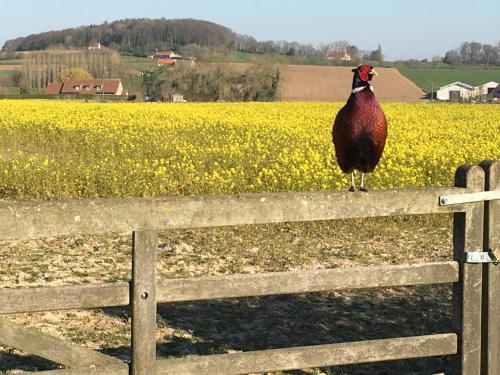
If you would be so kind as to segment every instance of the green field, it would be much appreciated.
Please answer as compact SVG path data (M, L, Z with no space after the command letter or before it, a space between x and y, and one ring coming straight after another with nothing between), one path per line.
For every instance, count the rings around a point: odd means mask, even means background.
M427 92L436 91L438 88L450 83L457 81L462 81L475 86L491 81L495 81L500 82L500 69L485 69L463 68L411 68L403 67L398 70L406 77L414 82L418 86Z
M121 58L124 64L128 66L129 68L134 69L141 71L145 71L153 68L156 66L155 61L156 60L145 57L141 57L122 55Z
M20 95L20 90L18 87L6 86L1 86L0 84L0 96L4 95L7 96L16 95Z
M257 53L237 52L232 52L228 57L229 62L241 62L245 63L256 62L266 62L273 61L283 63L290 63L291 61L290 55L288 56L277 54L261 54Z

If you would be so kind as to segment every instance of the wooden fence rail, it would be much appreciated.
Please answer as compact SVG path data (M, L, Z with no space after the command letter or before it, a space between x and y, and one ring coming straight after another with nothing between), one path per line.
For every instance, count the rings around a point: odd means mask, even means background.
M335 191L331 192L245 194L238 195L182 197L75 200L59 202L0 202L0 239L15 239L49 237L86 234L125 233L142 230L163 230L186 228L260 224L286 222L341 219L399 215L464 212L467 205L439 206L439 196L467 193L473 191L466 188L428 188L426 189L399 189L372 191L368 194Z
M73 349L73 344L65 344L29 329L0 320L0 341L66 365L66 369L45 372L51 374L130 374L241 374L442 355L453 355L454 374L497 374L500 365L493 351L500 347L498 328L500 312L499 293L494 288L500 278L499 269L489 264L483 276L483 265L465 263L465 253L473 251L481 251L499 244L499 201L484 203L480 195L470 195L485 190L485 172L478 166L463 166L457 170L455 188L405 189L384 190L365 193L333 192L248 194L228 196L176 197L165 198L80 200L60 202L0 202L0 239L34 238L88 233L133 232L132 282L28 288L0 288L0 314L128 305L132 307L132 361L131 366L99 353L94 355L86 349ZM186 358L155 360L156 303L342 290L434 284L453 283L453 332L442 334L269 350ZM454 261L423 264L373 266L351 268L157 280L155 257L157 245L157 231L168 229L353 218L454 212ZM500 162L486 162L482 164L488 179L486 189L500 189ZM470 202L453 205L446 203L440 196L466 196ZM56 353L46 349L50 341L64 349Z
M158 303L216 299L314 292L348 290L389 287L436 284L453 283L459 281L459 264L454 261L421 264L373 266L348 268L250 274L239 274L209 277L202 277L158 280L156 286L156 299ZM33 312L88 308L126 306L130 304L130 292L129 283L122 282L113 284L94 284L30 288L0 289L0 314Z
M334 365L344 365L392 360L455 354L457 350L457 335L452 333L389 339L373 340L345 343L257 351L242 353L235 353L173 359L156 360L156 375L188 375L213 374L238 375L276 371L283 371L304 368L322 367ZM84 369L58 370L43 372L43 374L66 375L107 374L126 375L127 372L115 365Z

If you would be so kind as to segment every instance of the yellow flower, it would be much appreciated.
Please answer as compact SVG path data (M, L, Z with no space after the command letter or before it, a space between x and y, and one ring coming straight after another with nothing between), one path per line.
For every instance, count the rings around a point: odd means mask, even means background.
M342 103L189 103L152 106L141 103L88 103L53 101L7 101L1 101L0 113L0 191L6 192L2 198L19 199L56 199L84 197L131 196L182 194L202 194L270 191L327 190L346 188L347 179L337 166L331 141L331 124ZM500 159L500 106L490 106L390 103L382 105L389 122L389 136L384 154L376 170L367 177L367 184L373 188L437 186L452 185L454 170L462 163L476 163L484 159Z

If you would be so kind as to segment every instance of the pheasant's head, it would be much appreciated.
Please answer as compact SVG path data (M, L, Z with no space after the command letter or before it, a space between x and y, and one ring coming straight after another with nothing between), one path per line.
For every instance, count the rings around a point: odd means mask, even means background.
M353 80L353 84L352 88L354 89L362 87L370 86L369 81L371 81L374 75L378 76L378 74L371 65L366 64L358 67L352 70L354 74Z

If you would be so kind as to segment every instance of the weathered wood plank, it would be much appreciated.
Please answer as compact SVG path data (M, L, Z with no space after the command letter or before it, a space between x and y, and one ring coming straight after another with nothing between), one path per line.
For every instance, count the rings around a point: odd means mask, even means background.
M368 193L335 191L329 192L273 193L211 196L148 198L73 200L58 202L0 202L0 239L49 237L54 236L119 232L124 233L136 230L164 230L178 228L219 226L336 219L398 215L455 212L465 210L464 206L439 206L439 196L465 193L470 191L462 188L428 188L416 189L374 190Z
M434 335L389 339L356 342L269 350L208 356L161 360L157 361L156 375L197 375L201 374L222 375L235 375L276 371L282 371L307 368L363 363L412 358L454 354L457 349L457 334L441 334Z
M157 302L168 302L220 298L240 297L350 289L446 283L458 282L458 262L449 262L406 265L388 265L325 270L314 270L235 275L178 279L157 280ZM129 283L121 282L112 284L95 284L56 286L29 288L0 288L0 314L63 310L68 309L93 308L129 305Z
M413 285L448 283L453 283L459 281L458 262L450 262L403 265L390 265L303 271L229 275L221 276L158 280L157 285L157 302L170 302L253 296L338 290Z
M458 264L454 262L444 262L409 265L389 265L326 270L316 270L221 276L184 279L166 279L157 281L157 301L168 302L218 298L224 298L336 290L443 283L452 283L458 281ZM55 286L31 288L0 288L0 314L61 310L69 309L107 307L116 306L125 306L129 304L129 283L121 282L112 284L96 284Z
M483 365L482 374L492 375L496 375L500 374L500 265L488 264L485 269L485 274L484 278L487 290L483 295L486 297L484 301L483 326ZM485 202L484 235L484 246L485 250L491 249L500 251L500 200ZM486 174L486 190L493 191L500 191L500 161L486 161L480 164Z
M156 361L156 375L198 375L202 374L221 375L237 375L270 371L291 370L295 369L364 363L392 360L453 354L457 352L457 337L454 333L432 335L345 343L249 352L162 360ZM44 371L40 373L48 375L94 375L98 374L115 375L126 375L122 368L117 366L99 366L94 368L86 368Z
M70 369L61 369L57 370L41 371L35 373L46 375L129 375L128 365L125 364L126 367L119 365L94 366L86 367L82 367Z
M42 287L28 288L0 288L0 314L30 312L85 308L109 307L114 306L123 306L129 304L129 283L123 282L108 284L92 284Z
M453 296L453 327L459 338L459 352L452 364L452 370L453 374L474 375L479 375L481 370L481 325L482 303L482 264L465 264L465 252L472 251L481 251L483 247L483 228L484 202L469 203L465 212L454 214L454 231L453 235L454 253L454 259L460 263L461 283L454 283ZM478 191L484 190L484 171L478 166L464 165L459 168L455 176L455 185L459 187L466 187Z
M0 342L5 345L24 351L66 366L72 368L84 366L109 365L115 365L121 368L128 369L128 365L120 360L72 343L66 342L58 338L46 335L37 329L23 326L4 319L0 319Z
M132 352L131 375L153 375L155 372L156 350L156 313L157 309L156 294L156 256L158 244L157 232L153 231L137 231L133 233L133 252L131 296L132 306Z

